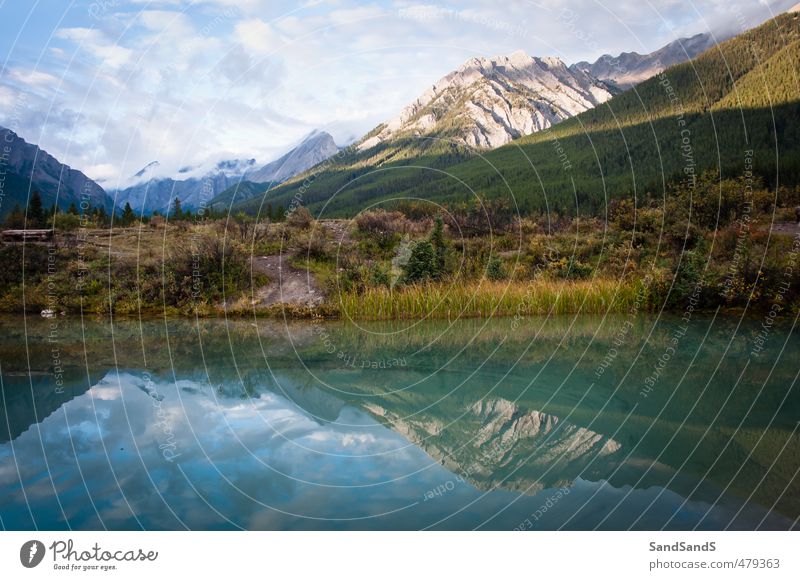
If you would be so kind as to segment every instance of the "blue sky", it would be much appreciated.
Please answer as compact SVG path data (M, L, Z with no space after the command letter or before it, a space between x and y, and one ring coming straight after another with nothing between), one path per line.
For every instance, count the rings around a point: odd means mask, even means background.
M417 2L403 0L371 2L344 0L289 2L270 0L124 0L38 1L0 0L0 123L113 189L150 161L158 160L164 174L174 174L180 166L205 167L221 159L253 158L268 163L315 128L330 131L340 145L347 143L393 115L430 85L471 57L507 54L519 49L536 56L558 56L569 63L624 51L649 52L679 37L753 26L793 5L797 0L618 0L614 1L580 0Z

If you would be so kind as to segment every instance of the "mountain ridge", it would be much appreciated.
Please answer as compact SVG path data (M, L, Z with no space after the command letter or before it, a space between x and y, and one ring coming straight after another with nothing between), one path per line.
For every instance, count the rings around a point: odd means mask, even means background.
M571 69L557 57L530 57L521 50L506 56L472 58L440 79L396 116L375 129L358 143L358 150L363 152L383 142L406 136L416 137L442 134L473 148L490 149L503 145L518 137L544 129L611 98L612 90L583 71Z
M246 172L240 180L222 191L217 193L211 201L211 205L218 207L228 207L235 200L239 202L256 196L264 192L268 186L283 182L325 161L340 151L333 138L328 132L315 130L304 138L301 142L279 158L254 171Z
M72 204L79 208L84 200L94 207L101 206L110 210L111 201L105 190L98 184L80 171L61 162L52 155L37 145L27 142L13 130L0 126L0 141L4 145L0 150L0 168L3 178L0 184L0 217L7 215L17 204L23 209L27 206L29 193L38 190L45 208L57 203L59 208L66 209Z
M169 212L176 196L184 209L198 209L205 206L222 205L233 199L233 194L238 192L238 198L242 200L242 195L256 195L267 189L259 185L270 183L279 183L323 161L340 150L328 132L314 130L297 145L283 156L256 169L254 159L219 161L212 169L202 176L179 179L172 177L157 177L147 178L147 174L159 169L158 161L151 162L133 176L139 178L139 182L113 192L118 207L122 207L128 202L135 211L148 213L154 211ZM190 172L193 168L185 168L182 173Z
M583 71L601 80L612 83L622 89L626 90L654 76L667 68L692 59L706 51L720 41L725 40L730 36L723 36L717 39L709 33L701 33L690 37L678 39L648 54L640 54L636 52L623 52L616 56L605 54L594 62L582 61L573 64L570 68Z
M215 195L241 180L247 169L255 163L254 159L247 160L227 160L219 162L203 176L178 179L170 177L146 177L160 166L158 161L150 162L133 176L139 181L122 189L111 190L110 194L114 201L115 207L122 208L128 203L135 212L150 213L154 211L166 213L172 210L175 198L179 199L184 209L198 209L207 205Z

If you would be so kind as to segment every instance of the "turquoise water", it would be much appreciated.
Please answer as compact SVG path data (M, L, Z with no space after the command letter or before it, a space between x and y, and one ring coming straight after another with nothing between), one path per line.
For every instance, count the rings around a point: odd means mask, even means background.
M799 372L800 343L790 321L764 325L764 319L719 316L695 318L688 325L673 317L571 317L364 324L234 320L101 322L73 319L8 318L0 321L2 404L0 408L0 523L4 529L651 529L787 529L796 527L800 510Z

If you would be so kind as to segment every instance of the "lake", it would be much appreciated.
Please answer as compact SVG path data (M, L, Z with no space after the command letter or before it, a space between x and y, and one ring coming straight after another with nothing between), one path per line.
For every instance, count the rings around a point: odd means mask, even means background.
M88 319L0 318L1 407L0 412L0 525L8 530L361 529L623 530L628 529L790 529L797 526L800 509L800 399L797 382L800 365L800 342L792 323L712 314L683 321L677 316L576 316L384 323L294 322L265 319L160 320L100 322Z

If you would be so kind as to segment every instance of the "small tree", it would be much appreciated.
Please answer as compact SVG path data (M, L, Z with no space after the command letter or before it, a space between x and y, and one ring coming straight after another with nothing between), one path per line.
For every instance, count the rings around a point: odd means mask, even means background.
M69 207L67 211L69 214L74 215L79 215L79 211L74 202L72 202Z
M99 206L96 210L96 219L98 227L106 227L109 222L107 213L104 206Z
M41 197L38 191L34 190L29 201L27 212L27 228L34 228L43 227L45 220Z
M437 277L438 269L438 263L435 249L432 243L428 240L424 240L416 243L413 247L408 261L404 268L405 276L404 278L406 283L412 283L425 281Z
M180 199L177 197L175 197L174 202L173 218L177 220L181 220L183 216L182 209Z
M120 221L120 224L124 227L131 225L135 219L135 215L131 207L129 202L126 202L122 214Z

